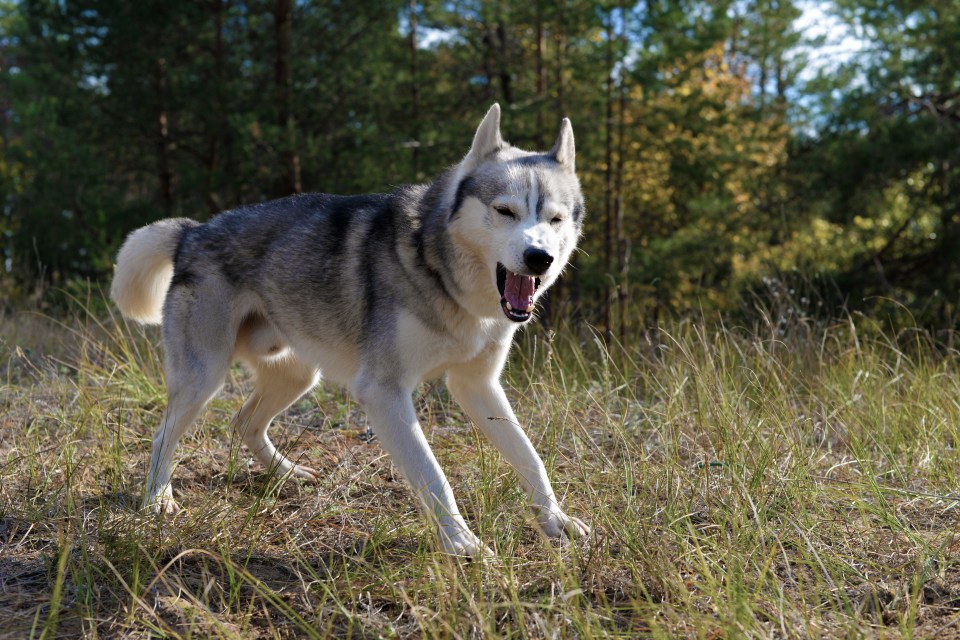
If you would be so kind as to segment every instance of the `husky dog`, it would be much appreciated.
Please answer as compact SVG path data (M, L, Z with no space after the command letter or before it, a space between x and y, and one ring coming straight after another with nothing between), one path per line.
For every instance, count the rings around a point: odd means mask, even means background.
M316 384L321 375L347 388L363 406L378 439L439 528L442 547L450 553L473 556L490 553L462 518L451 488L418 423L411 396L419 382L445 374L448 390L518 473L539 526L548 537L583 537L590 528L562 511L538 454L516 420L499 380L515 331L531 318L538 298L562 272L581 233L585 205L575 170L574 137L569 119L563 119L557 141L548 153L534 153L514 148L500 137L500 106L494 104L485 116L464 159L430 184L403 186L387 194L353 196L299 195L222 213L204 225L185 218L162 220L130 233L119 253L110 295L125 316L145 324L162 324L169 403L153 442L144 503L159 512L178 512L170 484L176 445L202 409L219 390L233 360L243 361L255 374L255 388L235 418L233 427L258 462L280 474L315 480L317 471L294 463L278 452L266 433L271 420Z

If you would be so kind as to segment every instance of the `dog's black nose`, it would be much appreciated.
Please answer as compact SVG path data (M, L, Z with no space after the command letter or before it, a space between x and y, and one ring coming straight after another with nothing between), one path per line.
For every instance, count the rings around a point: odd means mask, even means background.
M542 275L550 266L554 259L549 253L542 249L534 248L527 248L523 255L526 266L537 275Z

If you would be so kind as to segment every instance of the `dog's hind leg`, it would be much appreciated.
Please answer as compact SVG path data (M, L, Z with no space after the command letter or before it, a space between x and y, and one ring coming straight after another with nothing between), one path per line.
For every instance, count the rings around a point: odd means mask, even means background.
M317 472L308 467L295 464L278 452L267 433L271 420L316 384L319 378L318 372L290 355L274 361L261 361L255 365L256 385L254 391L244 404L233 423L233 427L256 459L268 470L281 476L290 475L310 480L317 480Z
M202 409L222 386L229 364L229 346L217 353L213 350L185 359L171 358L168 349L167 378L169 402L153 441L151 458L147 478L145 505L158 512L175 513L180 510L174 499L170 483L174 467L173 456L180 440L194 422Z
M166 378L169 401L152 445L152 451L146 486L145 505L158 512L175 513L180 509L174 500L170 483L174 465L174 452L180 440L194 422L202 409L218 391L222 385L230 364L234 343L235 330L222 299L215 295L204 295L209 292L173 288L168 296L164 309L163 335Z
M144 506L153 508L156 512L175 513L179 511L179 507L173 498L172 488L170 483L174 466L173 457L179 441L196 419L199 413L221 386L223 375L216 381L205 379L200 376L193 376L183 384L170 385L168 406L164 414L159 428L153 439L151 460L147 476L147 485ZM191 383L201 383L194 387ZM168 380L173 378L168 373Z

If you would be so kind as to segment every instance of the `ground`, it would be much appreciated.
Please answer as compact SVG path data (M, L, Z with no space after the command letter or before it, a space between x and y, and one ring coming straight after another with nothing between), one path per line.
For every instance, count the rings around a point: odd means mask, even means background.
M24 312L0 318L0 634L4 637L565 637L960 637L960 587L957 435L960 431L958 355L917 331L889 336L865 318L729 329L717 321L681 322L653 331L631 348L606 347L586 331L578 338L529 329L521 338L506 375L508 392L546 464L565 509L594 526L588 541L564 545L544 540L534 530L515 479L498 455L466 421L439 382L423 386L418 395L419 416L472 527L497 554L486 562L444 556L407 489L376 442L365 442L366 423L357 405L338 389L322 386L283 415L271 431L281 449L321 472L318 484L273 481L232 436L229 423L251 385L239 367L181 449L173 486L184 512L165 518L139 511L150 441L164 404L158 333L127 326L104 312L81 311L61 322Z

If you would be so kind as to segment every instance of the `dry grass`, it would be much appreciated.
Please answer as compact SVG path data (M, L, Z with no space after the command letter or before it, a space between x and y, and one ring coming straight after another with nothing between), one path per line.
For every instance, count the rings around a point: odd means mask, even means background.
M377 445L361 441L365 423L356 405L336 389L322 387L282 416L273 432L283 448L322 472L318 485L273 482L232 438L228 424L249 385L239 368L181 450L173 487L186 511L171 520L138 513L150 439L164 402L155 334L84 315L62 326L28 314L0 319L0 634L17 637L584 637L947 637L960 631L960 563L957 558L960 403L957 358L900 335L897 346L863 319L826 326L804 323L751 333L681 322L663 330L641 358L607 354L594 340L576 346L531 333L523 338L509 370L509 390L568 511L592 523L595 533L585 545L556 546L532 532L515 479L491 447L479 438L440 385L424 386L418 400L423 424L476 532L498 552L496 562L464 562L440 554L409 493Z

